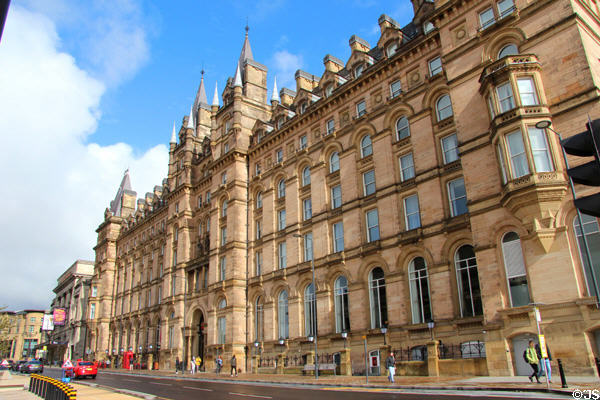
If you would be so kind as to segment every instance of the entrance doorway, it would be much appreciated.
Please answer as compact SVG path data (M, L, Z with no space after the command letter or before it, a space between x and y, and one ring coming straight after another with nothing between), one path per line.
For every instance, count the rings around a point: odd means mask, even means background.
M537 339L535 335L531 334L525 334L516 336L512 339L513 355L515 371L515 375L520 376L530 376L533 370L530 365L524 360L523 355L528 346L529 340L533 340L537 345Z
M195 310L192 321L192 325L195 329L196 333L192 338L192 355L195 359L195 357L200 356L201 360L200 368L204 369L205 361L206 337L204 316L200 310Z

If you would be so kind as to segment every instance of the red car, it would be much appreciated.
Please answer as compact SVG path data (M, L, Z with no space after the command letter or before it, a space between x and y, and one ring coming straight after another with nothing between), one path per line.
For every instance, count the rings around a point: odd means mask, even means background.
M97 366L93 362L87 361L77 361L74 366L74 377L77 378L90 377L95 380L97 373Z

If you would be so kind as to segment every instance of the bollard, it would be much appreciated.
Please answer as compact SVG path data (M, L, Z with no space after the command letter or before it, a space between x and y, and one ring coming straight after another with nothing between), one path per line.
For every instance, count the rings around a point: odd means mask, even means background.
M557 359L559 370L560 375L561 379L562 388L566 388L568 387L561 360L559 359Z

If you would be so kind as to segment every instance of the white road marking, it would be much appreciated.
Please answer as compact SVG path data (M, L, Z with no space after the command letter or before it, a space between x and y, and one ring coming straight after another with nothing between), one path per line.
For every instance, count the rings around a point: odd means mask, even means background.
M196 390L205 391L214 391L211 389L202 388L194 387L184 386L184 388Z
M163 383L155 382L148 382L151 384L159 385L172 386L172 384Z
M231 395L244 396L256 398L272 399L272 397L268 396L264 396L248 394L238 393L230 392L229 394Z
M139 380L127 379L123 379L124 381L137 382L142 382Z

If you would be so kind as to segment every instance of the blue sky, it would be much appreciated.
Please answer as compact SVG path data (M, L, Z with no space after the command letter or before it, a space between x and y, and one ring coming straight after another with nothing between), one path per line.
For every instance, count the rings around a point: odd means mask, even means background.
M0 148L0 173L5 195L0 197L0 273L3 278L0 305L13 310L49 307L57 278L77 259L94 260L95 230L103 219L103 212L114 196L125 169L129 168L133 188L141 196L163 180L167 173L168 147L173 121L180 123L191 107L204 67L207 96L211 102L216 81L221 93L228 77L233 75L244 39L246 18L250 27L249 36L254 59L268 67L268 89L277 75L278 87L295 88L293 77L298 67L320 77L323 72L322 58L328 53L346 61L350 54L348 40L354 33L375 46L379 37L378 17L384 12L404 25L412 19L412 4L407 0L399 2L336 0L325 2L272 0L236 1L46 0L12 0L0 46L0 126L3 144Z

